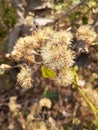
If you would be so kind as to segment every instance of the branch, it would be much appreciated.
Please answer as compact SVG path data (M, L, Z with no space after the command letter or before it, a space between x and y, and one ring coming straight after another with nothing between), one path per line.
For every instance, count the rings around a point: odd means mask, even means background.
M94 22L93 21L92 26L95 26L98 21L98 14L97 12Z
M83 4L86 0L83 0L81 1L77 4L73 6L66 11L64 11L62 15L56 19L55 19L53 23L56 23L57 22L66 15L69 15L70 13L71 12L78 7Z

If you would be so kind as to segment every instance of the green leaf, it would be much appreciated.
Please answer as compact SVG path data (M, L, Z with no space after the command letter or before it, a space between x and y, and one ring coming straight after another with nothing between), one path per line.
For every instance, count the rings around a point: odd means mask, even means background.
M82 23L84 24L88 24L88 18L84 16L82 18Z
M42 75L45 79L46 78L51 78L56 76L56 72L54 72L54 71L50 69L45 67L46 66L43 66L41 67Z
M72 1L74 5L79 3L81 1L79 0L72 0Z
M95 6L96 4L95 0L92 0L88 2L88 5L90 8Z
M60 2L61 3L54 4L55 11L56 10L62 10L67 8L68 6L68 5L65 1L64 3Z
M48 87L46 87L43 93L42 97L48 98L52 100L53 101L54 100L58 100L58 93L52 92L48 90Z

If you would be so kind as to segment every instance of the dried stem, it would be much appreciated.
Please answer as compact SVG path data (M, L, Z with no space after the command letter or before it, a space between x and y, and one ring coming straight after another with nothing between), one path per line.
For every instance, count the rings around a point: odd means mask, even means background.
M66 11L63 12L61 16L59 16L56 20L55 18L54 23L58 22L59 20L65 16L70 14L70 12L71 12L78 7L83 4L86 0L83 0L81 1L77 4L73 6Z

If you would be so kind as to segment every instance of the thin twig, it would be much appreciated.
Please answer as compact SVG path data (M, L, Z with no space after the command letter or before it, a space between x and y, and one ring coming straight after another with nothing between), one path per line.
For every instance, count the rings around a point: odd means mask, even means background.
M93 21L92 26L95 26L98 21L98 14L97 12L94 22Z
M78 7L83 4L86 0L83 0L81 1L77 4L73 6L66 11L64 11L62 15L56 19L55 20L54 22L57 22L66 15L69 15L70 11L71 12Z
M47 24L48 25L54 24L59 21L59 20L65 16L69 15L70 13L71 12L78 7L83 4L86 0L83 0L81 1L77 4L73 6L67 10L65 11L57 18L52 22Z

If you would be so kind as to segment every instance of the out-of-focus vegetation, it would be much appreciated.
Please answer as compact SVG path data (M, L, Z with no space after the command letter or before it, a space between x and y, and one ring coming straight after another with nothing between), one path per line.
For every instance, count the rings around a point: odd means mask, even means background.
M15 11L13 7L12 8L11 0L1 0L0 3L0 38L2 36L6 36L11 28L12 28L16 21L15 16Z
M94 12L94 8L95 10L98 6L98 2L95 0L86 0L85 4L77 8L70 13L66 19L67 21L68 19L68 23L75 23L71 25L74 26L79 27L81 23L82 24L90 24L94 21L90 19L94 19L91 17L92 11ZM55 5L54 7L56 11L63 11L68 9L80 2L80 0L70 0L66 1L68 0L63 1L65 0L61 0L59 1L56 0L54 1ZM66 18L66 15L65 16Z
M32 36L26 36L16 44L17 53L12 54L8 54L8 59L4 57L7 51L7 47L9 35L9 33L14 26L16 22L15 11L12 5L11 0L0 0L0 73L4 73L2 72L2 68L5 72L4 76L0 75L0 130L63 130L97 130L98 124L98 101L97 103L98 96L98 32L91 32L95 37L97 34L97 37L92 44L93 38L90 37L89 41L87 35L81 37L77 29L82 26L85 34L85 29L83 25L87 25L88 31L90 26L92 26L94 31L98 25L98 21L96 21L96 17L98 13L98 0L85 0L82 4L71 11L69 11L72 7L78 4L82 0L49 0L50 3L52 3L53 7L48 14L43 8L34 12L36 17L46 16L55 19L59 18L58 21L48 26L52 28L56 31L48 30L40 29ZM60 87L58 83L56 84L51 80L58 74L59 70L53 70L47 67L49 65L50 67L55 64L55 63L43 65L39 63L42 59L47 60L49 56L45 50L51 52L51 48L49 51L47 46L41 47L40 51L35 47L35 51L30 43L30 49L29 45L24 48L25 44L20 44L25 42L28 37L27 42L33 39L35 44L35 46L44 43L47 38L50 46L52 42L57 42L61 44L61 41L65 42L63 38L63 33L67 34L66 32L62 32L61 30L71 30L71 33L74 38L69 34L68 34L68 38L71 39L72 49L75 47L74 43L76 46L80 37L85 43L87 42L85 50L78 54L77 51L81 51L84 44L80 42L75 51L75 58L77 55L74 66L70 71L67 68L66 72L70 73L70 78L72 78L73 83L67 87L62 87L62 82ZM59 58L63 55L64 56L62 48L56 44L61 52ZM26 55L29 49L32 50L32 54L30 51L30 56ZM33 53L37 61L33 64ZM61 79L62 81L68 78L63 75ZM72 58L72 54L68 53L68 59ZM57 57L57 52L55 51L50 54L55 54ZM42 51L43 48L43 57L40 58ZM10 64L8 66L3 63L5 63ZM16 73L18 80L18 83L16 79ZM32 88L32 81L34 86ZM50 39L48 38L50 33ZM64 46L66 52L66 46ZM61 72L63 74L65 70ZM15 83L13 85L13 79ZM90 34L89 31L86 33ZM22 46L20 47L18 43ZM67 64L70 62L68 60ZM10 69L10 74L8 69ZM62 38L59 40L57 39ZM73 79L74 75L74 81Z

